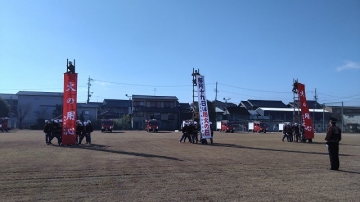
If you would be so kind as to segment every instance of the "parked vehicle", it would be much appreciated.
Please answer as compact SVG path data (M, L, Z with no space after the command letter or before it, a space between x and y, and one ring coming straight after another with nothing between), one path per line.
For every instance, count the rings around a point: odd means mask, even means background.
M4 131L7 132L11 129L8 127L10 124L9 125L10 119L6 117L2 117L1 119L0 117L0 129L3 133Z
M105 120L107 119L101 121L101 132L107 131L111 133L114 128L114 121L112 120Z
M150 119L152 120L145 120L145 130L148 132L158 132L160 123L155 119Z
M248 131L257 132L259 133L260 132L266 133L268 129L268 125L265 123L260 122L256 121L258 122L249 122L248 125Z
M217 130L219 130L221 132L229 132L233 133L235 130L235 126L233 122L226 120L221 120L223 121L218 121L217 124Z

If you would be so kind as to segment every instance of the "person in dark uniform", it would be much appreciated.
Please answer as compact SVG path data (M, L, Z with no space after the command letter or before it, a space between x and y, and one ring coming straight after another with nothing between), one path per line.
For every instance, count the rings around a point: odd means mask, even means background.
M47 120L45 120L45 126L43 132L44 130L45 136L45 140L47 145L51 144L50 137L51 139L52 128L52 124Z
M326 137L325 138L328 149L329 154L330 164L331 165L330 170L339 170L339 164L340 166L339 157L339 143L341 140L341 130L336 124L337 119L336 119L332 117L330 119L330 125L327 131Z
M180 144L184 139L184 143L185 141L188 130L188 126L189 127L188 123L185 123L183 127L182 128L182 132L183 134L180 140Z
M283 136L282 140L283 142L285 138L288 138L287 133L286 135L287 129L287 124L284 124L283 126L283 130L282 133L283 131Z
M52 123L52 134L49 142L50 142L51 145L51 141L54 137L57 138L58 142L58 145L61 145L62 143L62 122L59 122L59 120L54 120Z
M287 137L288 142L292 142L293 140L293 136L292 125L291 127L290 123L287 123L286 131Z
M298 142L300 138L300 129L297 123L295 123L293 127L293 131L295 136L296 142Z
M92 127L91 122L89 119L86 123L85 128L85 132L86 144L91 144L91 132L93 132L93 128Z

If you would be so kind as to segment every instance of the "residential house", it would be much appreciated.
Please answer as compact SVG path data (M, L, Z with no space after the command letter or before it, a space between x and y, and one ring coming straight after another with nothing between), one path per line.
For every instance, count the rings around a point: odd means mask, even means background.
M130 114L131 103L132 104L131 100L111 99L105 99L100 107L100 109L98 119L119 119L123 117L124 115L129 114Z
M92 121L96 121L98 118L98 114L99 106L100 105L96 104L77 103L77 114L79 118L82 117L83 117L85 121L88 120Z
M152 119L157 119L160 123L159 130L174 130L179 128L180 124L180 110L178 104L178 98L175 96L159 96L137 95L132 95L132 125L133 129L145 130L145 120Z
M337 125L342 128L343 126L343 131L346 132L360 132L360 107L344 106L326 106L325 109L331 112L332 116L338 120ZM329 119L325 119L326 125L329 121Z

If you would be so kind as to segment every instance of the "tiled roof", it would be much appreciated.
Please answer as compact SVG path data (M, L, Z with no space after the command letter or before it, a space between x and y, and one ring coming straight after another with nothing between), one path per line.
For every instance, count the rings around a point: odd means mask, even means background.
M254 107L253 108L253 109L258 107L277 108L290 108L281 101L275 100L248 100L249 104Z
M18 95L22 95L37 96L63 96L63 93L61 92L44 92L28 91L20 91L16 94Z
M214 101L212 102L214 106L219 108L222 109L223 109L227 107L237 107L237 105L233 103L229 102L226 103L221 101L215 100L217 101Z
M158 96L142 95L132 95L132 99L144 99L159 100L177 100L179 99L175 96Z
M227 109L230 114L245 115L250 115L249 111L244 107L227 107Z

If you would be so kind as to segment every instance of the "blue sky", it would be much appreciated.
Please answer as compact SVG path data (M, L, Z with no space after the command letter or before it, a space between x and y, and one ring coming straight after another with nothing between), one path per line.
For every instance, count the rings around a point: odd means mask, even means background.
M63 92L63 74L66 70L66 59L76 60L76 70L78 74L78 101L86 102L87 96L87 83L89 77L93 79L90 90L93 94L90 101L101 101L105 99L128 99L124 94L151 95L170 95L177 96L180 102L192 102L192 92L191 75L193 68L200 69L200 73L205 76L207 99L214 100L216 82L218 82L218 100L229 99L229 102L238 103L242 100L255 99L281 100L285 103L292 101L292 83L294 78L305 84L308 101L314 99L314 91L317 90L319 102L333 104L343 101L345 105L360 106L360 1L356 0L334 1L330 0L305 1L279 0L268 1L262 0L247 1L239 0L216 1L212 0L154 0L150 1L124 0L95 1L91 0L63 0L59 1L37 0L30 1L16 0L1 0L0 13L0 93L15 93L22 90L35 91Z

